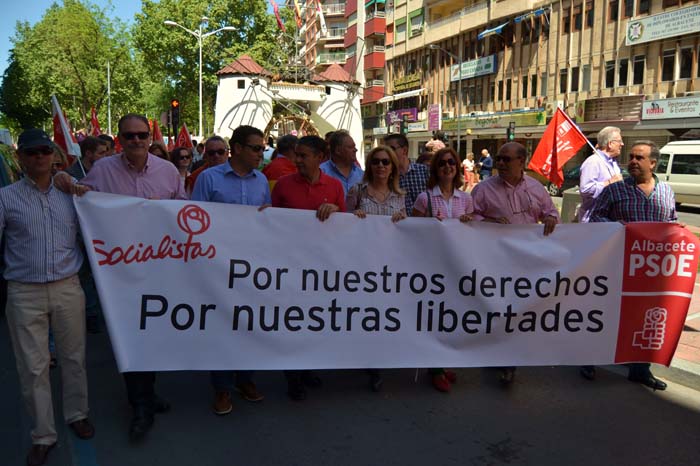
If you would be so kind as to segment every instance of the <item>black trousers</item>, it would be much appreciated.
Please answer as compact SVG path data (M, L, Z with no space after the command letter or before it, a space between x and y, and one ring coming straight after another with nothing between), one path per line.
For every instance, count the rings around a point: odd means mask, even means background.
M123 375L127 390L128 400L133 409L144 409L152 414L154 413L155 392L154 388L155 382L155 372L124 372Z

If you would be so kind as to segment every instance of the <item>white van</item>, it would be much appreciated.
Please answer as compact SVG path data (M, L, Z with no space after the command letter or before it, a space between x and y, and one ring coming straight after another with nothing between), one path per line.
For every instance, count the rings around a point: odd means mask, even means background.
M677 204L685 203L700 204L700 140L670 142L660 149L660 156L656 168L656 174L659 180L667 182L674 191Z

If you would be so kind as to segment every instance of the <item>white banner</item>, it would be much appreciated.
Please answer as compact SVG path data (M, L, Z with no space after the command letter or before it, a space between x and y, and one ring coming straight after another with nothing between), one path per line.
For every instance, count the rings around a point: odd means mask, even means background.
M460 79L467 79L479 76L491 74L495 73L497 70L497 56L495 54L461 63L462 72L460 77L460 68L459 64L452 65L450 69L451 82L459 81Z
M700 29L700 5L694 5L689 7L652 15L637 19L630 19L627 24L626 33L626 45L628 46L689 34L697 33Z
M619 224L560 225L550 237L543 237L541 224L520 226L410 218L393 225L388 217L372 216L362 220L350 214L333 214L327 222L318 222L315 212L269 208L259 213L254 207L184 201L155 201L90 192L75 201L120 371L156 370L453 367L515 365L608 364L616 360L625 249L625 228ZM644 270L640 261L635 270Z

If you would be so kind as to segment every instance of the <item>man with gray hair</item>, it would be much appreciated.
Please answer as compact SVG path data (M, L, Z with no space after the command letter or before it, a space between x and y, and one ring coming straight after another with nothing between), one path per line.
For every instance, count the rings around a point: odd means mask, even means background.
M660 181L654 173L659 157L659 149L652 141L641 140L634 142L630 150L628 168L630 176L620 183L615 183L606 187L597 198L590 215L590 222L676 222L675 197L671 188L667 183ZM642 384L656 390L666 390L666 383L655 378L651 372L649 363L628 363L629 370L628 380Z
M584 223L588 222L595 200L607 185L623 180L617 160L624 145L619 128L610 126L600 130L597 136L597 142L598 150L586 159L581 166L580 175L580 191L582 202L578 215L579 222Z

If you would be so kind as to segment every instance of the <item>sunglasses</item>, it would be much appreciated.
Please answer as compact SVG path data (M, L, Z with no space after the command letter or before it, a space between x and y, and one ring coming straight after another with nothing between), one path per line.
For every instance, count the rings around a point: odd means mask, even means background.
M265 148L265 146L261 145L256 145L246 144L242 144L245 146L249 148L255 152L260 152L264 150Z
M224 155L229 151L226 149L219 149L217 150L212 150L206 151L206 154L210 156L217 155L222 156L220 155Z
M185 156L180 156L180 159L190 159L193 157L189 155L183 155Z
M144 140L148 139L148 138L150 134L149 132L123 132L125 133L121 133L121 135L124 139L129 140L133 140L137 139Z
M438 167L444 167L445 165L456 166L456 162L454 159L450 158L451 159L443 159L438 162Z
M24 155L30 156L45 155L49 155L54 153L54 152L53 148L49 147L42 147L38 148L32 148L26 149L22 151Z
M389 159L387 159L373 158L371 162L372 165L377 166L381 164L384 166L388 166L391 163Z

